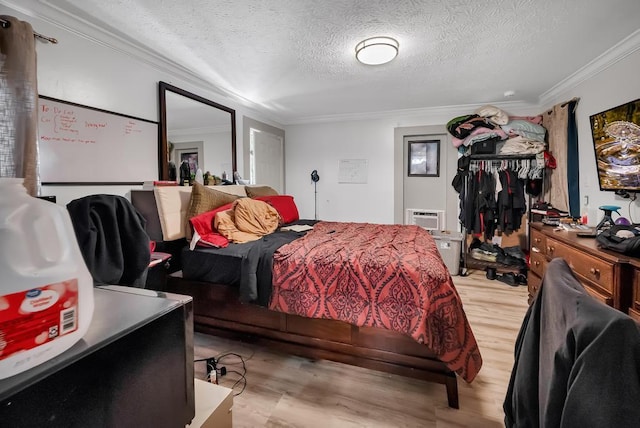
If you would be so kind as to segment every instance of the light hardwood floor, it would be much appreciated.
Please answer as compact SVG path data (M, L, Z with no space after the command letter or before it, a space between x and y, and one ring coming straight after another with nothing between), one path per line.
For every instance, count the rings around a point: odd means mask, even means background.
M195 358L215 357L228 351L242 355L246 362L246 387L242 393L234 397L233 414L234 427L470 427L504 427L502 405L512 367L515 339L527 308L527 286L512 287L501 282L486 280L483 271L476 271L465 277L453 277L483 357L483 367L472 384L468 384L459 378L460 410L448 409L445 386L323 360L314 361L285 354L272 349L197 333L195 337ZM222 364L229 370L240 370L239 359L231 356L222 359ZM220 380L221 385L232 387L239 376L231 372ZM205 379L205 363L195 363L196 377ZM241 391L242 385L233 387L236 394Z

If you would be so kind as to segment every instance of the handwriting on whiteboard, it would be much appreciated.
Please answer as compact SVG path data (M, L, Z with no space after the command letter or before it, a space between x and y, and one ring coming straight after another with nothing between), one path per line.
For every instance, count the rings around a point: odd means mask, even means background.
M104 133L109 132L116 126L121 128L114 131L121 131L124 136L141 133L140 124L138 121L129 119L124 121L118 120L118 124L114 125L107 121L102 121L90 120L79 118L75 108L66 106L63 108L41 101L39 119L41 123L40 130L40 140L48 142L76 143L87 144L96 144Z

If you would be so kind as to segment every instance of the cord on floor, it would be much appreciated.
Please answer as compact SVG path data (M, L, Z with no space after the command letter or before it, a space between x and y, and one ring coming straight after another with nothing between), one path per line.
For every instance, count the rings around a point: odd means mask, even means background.
M239 377L232 386L231 389L235 389L242 381L242 388L239 393L234 393L234 397L243 393L247 385L247 381L246 374L247 372L245 360L242 355L231 352L226 352L215 357L203 358L194 360L194 362L206 362L206 380L211 383L218 384L220 379L230 373L238 375ZM231 366L241 364L242 366L242 372L235 370L228 370L226 366L222 364L224 359L228 359L231 357L237 357L240 361L226 361L225 364Z

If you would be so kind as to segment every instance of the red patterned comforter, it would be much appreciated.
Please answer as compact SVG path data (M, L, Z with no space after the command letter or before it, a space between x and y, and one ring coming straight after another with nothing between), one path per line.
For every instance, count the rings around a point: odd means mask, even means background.
M305 236L283 246L273 256L273 289L269 309L314 318L326 318L340 320L360 326L380 327L404 333L429 347L439 359L469 383L474 379L482 364L481 355L463 309L462 303L431 235L422 228L415 226L385 225L357 223L320 222Z

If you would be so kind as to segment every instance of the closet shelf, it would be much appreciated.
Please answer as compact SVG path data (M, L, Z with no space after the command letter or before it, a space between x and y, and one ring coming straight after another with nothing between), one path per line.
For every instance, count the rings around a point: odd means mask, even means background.
M473 155L469 155L470 160L512 160L531 159L536 159L536 154L521 154L516 155L506 154L501 155L499 154L475 154Z

